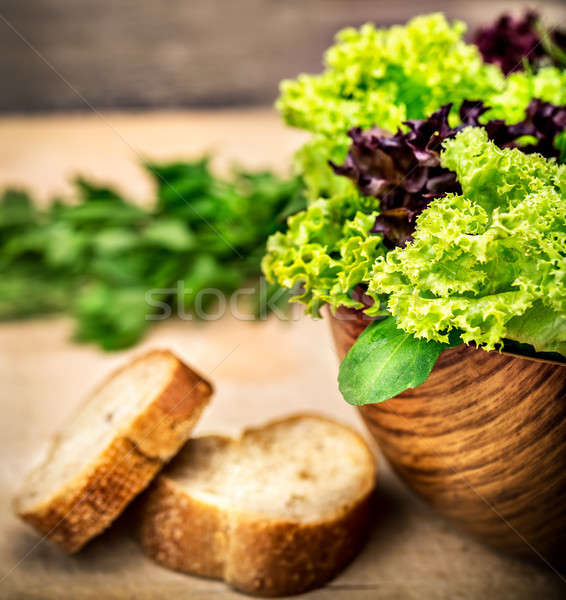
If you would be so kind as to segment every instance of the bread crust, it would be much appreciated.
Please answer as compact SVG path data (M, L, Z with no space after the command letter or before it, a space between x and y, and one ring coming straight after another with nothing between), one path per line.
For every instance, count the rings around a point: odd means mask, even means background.
M203 502L189 496L172 481L165 477L157 477L140 509L140 538L143 548L154 560L171 569L195 573L202 576L216 578L223 578L225 557L228 541L228 521L219 507Z
M148 485L165 463L186 441L213 391L211 384L172 354L164 350L153 350L143 355L111 374L100 387L138 361L151 359L152 355L165 354L176 362L167 383L156 397L133 421L128 429L116 434L108 447L98 456L96 461L80 473L49 499L29 507L29 502L24 503L21 497L14 499L15 513L69 553L77 552L91 539L109 526L123 511L126 506ZM40 469L49 461L48 457Z
M190 496L165 473L158 476L148 491L141 506L139 538L143 549L152 558L165 567L197 575L223 579L236 589L253 595L274 596L297 594L322 585L332 578L352 560L360 549L365 539L371 514L370 507L375 477L375 462L362 437L358 436L360 442L366 446L372 464L367 480L361 487L359 498L329 519L307 522L278 519L224 509ZM244 433L256 433L281 423L315 415L296 415Z

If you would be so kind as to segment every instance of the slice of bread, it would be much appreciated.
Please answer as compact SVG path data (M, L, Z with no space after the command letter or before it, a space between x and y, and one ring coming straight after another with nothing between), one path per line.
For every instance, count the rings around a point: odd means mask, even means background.
M246 431L239 440L213 436L191 439L179 454L156 479L148 491L141 508L140 537L142 546L148 555L166 567L208 577L220 578L241 591L268 596L295 594L325 583L346 565L361 547L370 517L370 499L376 472L374 457L361 437L349 428L319 416L299 415Z
M29 475L13 504L17 514L70 553L76 552L89 540L110 525L132 499L148 485L166 461L170 459L187 440L212 392L210 384L168 351L151 351L111 374L80 407L53 441L43 463Z

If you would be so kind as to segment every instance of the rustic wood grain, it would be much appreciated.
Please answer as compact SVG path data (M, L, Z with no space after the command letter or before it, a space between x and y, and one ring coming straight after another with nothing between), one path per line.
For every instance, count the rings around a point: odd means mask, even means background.
M426 382L380 404L362 406L360 410L366 424L395 470L412 489L463 528L494 546L519 555L552 557L563 560L566 545L566 368L561 365L549 364L476 349L464 345L444 351ZM330 314L330 323L337 352L341 360L369 322L360 311L341 308L335 316Z
M330 44L336 31L345 26L371 21L385 26L403 22L418 13L444 11L451 18L464 19L472 28L495 18L500 12L521 9L518 0L477 0L473 2L446 0L399 0L393 3L386 0L204 0L156 2L152 0L25 0L3 0L0 13L53 68L49 67L7 24L0 21L0 80L7 82L0 95L0 111L88 110L87 102L96 108L135 107L228 106L270 103L276 98L279 80L305 72L320 72L323 52ZM560 0L530 0L529 6L540 6L551 25L564 19L564 7Z

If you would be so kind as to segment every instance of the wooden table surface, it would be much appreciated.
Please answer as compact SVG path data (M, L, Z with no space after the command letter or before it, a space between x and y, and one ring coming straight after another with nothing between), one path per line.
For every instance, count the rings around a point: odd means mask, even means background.
M138 348L108 355L91 346L81 346L71 343L72 322L63 317L0 325L0 454L0 598L48 599L153 598L242 598L222 583L170 572L147 560L137 546L128 512L109 530L72 558L64 555L13 517L9 501L25 470L38 458L51 433L91 386L111 368L150 346L171 348L215 381L217 391L198 428L198 432L236 432L241 428L296 411L316 410L362 428L355 410L343 401L336 388L337 365L326 324L297 314L291 323L272 319L252 324L229 316L203 325L175 319L156 325ZM215 151L215 166L222 171L235 159L249 167L271 166L282 170L304 135L284 128L270 110L234 112L89 115L0 119L0 187L12 182L27 186L45 201L52 193L65 191L67 178L77 171L119 184L124 191L140 201L151 196L151 189L136 163L140 156L159 158L184 157L206 150ZM380 457L376 518L366 548L350 567L326 587L304 595L314 600L346 598L365 599L548 599L565 597L564 579L552 571L497 554L460 533L407 492Z

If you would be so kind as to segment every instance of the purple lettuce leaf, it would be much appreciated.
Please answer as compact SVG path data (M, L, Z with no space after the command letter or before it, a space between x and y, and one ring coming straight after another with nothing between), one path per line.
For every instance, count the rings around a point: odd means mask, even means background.
M564 66L560 57L566 48L566 31L556 30L547 32L543 30L538 14L534 11L526 11L522 17L515 18L507 14L500 16L494 24L480 28L475 34L474 41L480 51L485 62L497 64L505 74L524 69L525 62L535 67L545 64L556 64Z

